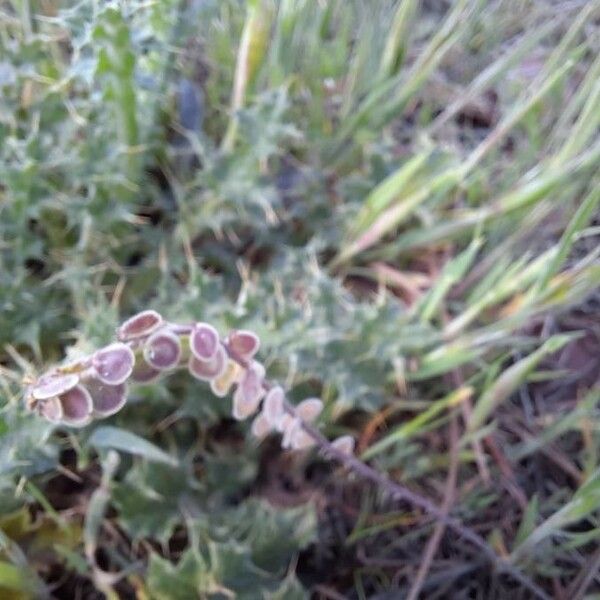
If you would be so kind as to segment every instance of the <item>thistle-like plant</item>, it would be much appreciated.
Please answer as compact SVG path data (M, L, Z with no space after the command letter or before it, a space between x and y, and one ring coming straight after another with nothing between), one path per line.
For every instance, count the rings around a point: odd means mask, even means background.
M309 397L295 406L289 402L282 387L267 380L265 368L256 358L261 345L258 336L251 331L241 330L230 331L223 339L214 327L207 323L176 324L167 321L154 310L146 310L125 321L117 330L117 341L80 360L53 368L28 384L25 393L26 407L49 421L79 428L96 419L104 418L117 412L126 404L129 384L150 382L176 369L187 369L194 378L207 383L216 396L225 398L233 390L232 416L239 421L253 418L251 433L260 439L271 433L281 433L281 444L284 449L303 451L315 446L326 456L336 459L349 469L378 485L396 499L408 501L447 526L476 547L500 570L510 575L538 598L549 598L544 592L514 565L497 555L489 543L459 520L450 516L428 499L395 482L354 456L354 438L346 435L329 442L314 425L323 408L322 400Z

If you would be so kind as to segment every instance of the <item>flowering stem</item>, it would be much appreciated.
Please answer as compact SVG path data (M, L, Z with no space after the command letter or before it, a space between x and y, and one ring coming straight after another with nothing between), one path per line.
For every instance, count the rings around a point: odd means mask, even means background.
M516 567L498 555L487 541L470 528L466 526L458 519L450 516L429 499L392 480L352 454L346 454L333 445L317 428L300 418L294 406L284 399L284 411L298 419L303 430L312 438L323 454L335 459L350 470L363 478L372 482L385 491L393 498L397 500L404 500L428 514L451 529L461 537L483 552L493 565L501 572L505 572L541 600L551 600L549 596L536 584ZM249 364L247 360L234 352L225 345L230 357L243 368L248 368ZM262 384L265 391L269 391L274 385L265 379Z

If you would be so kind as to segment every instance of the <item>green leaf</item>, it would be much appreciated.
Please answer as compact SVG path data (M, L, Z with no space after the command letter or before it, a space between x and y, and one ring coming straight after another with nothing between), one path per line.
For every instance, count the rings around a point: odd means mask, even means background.
M178 466L178 460L143 438L126 430L111 426L101 426L96 428L88 440L88 445L92 446L98 449L113 449L139 456L153 462L157 462L174 466Z

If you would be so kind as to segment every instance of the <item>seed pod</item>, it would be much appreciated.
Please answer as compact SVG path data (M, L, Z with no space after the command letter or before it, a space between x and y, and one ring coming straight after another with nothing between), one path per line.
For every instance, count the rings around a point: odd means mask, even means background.
M194 326L190 336L190 348L193 354L198 360L205 361L209 361L214 358L217 353L220 346L220 342L218 333L215 328L208 324L197 322Z
M317 398L310 398L303 401L296 406L296 411L298 415L302 420L310 423L314 421L319 415L323 409L323 404L321 400Z
M191 356L188 364L188 368L191 375L200 380L205 381L210 381L221 376L226 368L227 360L226 352L223 347L219 345L216 353L212 359L204 361L199 359L194 355Z
M254 403L258 403L266 393L263 387L265 372L264 366L255 361L250 365L249 365L242 377L238 386L238 389L247 401Z
M124 341L146 336L158 329L163 323L162 316L157 312L153 310L145 310L133 316L124 322L117 330L117 336L119 340Z
M301 421L296 417L291 417L289 420L285 419L285 424L283 428L282 448L287 449L292 447L292 442L296 436L297 432L301 427Z
M233 396L232 415L236 420L244 420L255 413L258 409L260 402L260 396L245 396L242 386L238 386Z
M275 386L269 390L265 398L262 411L265 417L271 426L276 427L284 413L283 409L284 397L284 390L279 386Z
M37 400L45 400L59 395L75 387L79 381L79 376L75 374L52 374L41 376L31 390L31 395Z
M238 383L243 373L241 366L233 360L228 359L223 372L220 376L215 378L210 381L210 386L213 393L218 397L223 397L227 396L233 384Z
M294 421L294 417L288 413L284 413L280 418L276 424L275 428L278 432L283 433L290 425Z
M298 450L303 450L308 449L314 446L316 442L300 425L294 432L291 441L291 448Z
M347 455L352 455L354 451L355 443L354 438L349 435L345 435L340 437L333 441L331 445L340 452Z
M262 412L255 417L252 423L251 430L252 434L259 439L266 437L270 432L272 428Z
M117 385L124 382L131 375L135 362L135 358L132 350L126 345L120 342L116 342L96 352L92 358L92 364L100 380L110 385Z
M90 419L93 410L92 399L87 389L80 385L78 385L59 396L60 402L62 409L62 421L68 425L77 426L82 426L88 423Z
M106 417L116 413L124 406L127 396L127 387L125 382L114 386L106 384L97 379L90 379L86 381L86 387L92 399L93 408L94 414L100 417Z
M134 382L142 384L151 382L158 378L161 373L161 371L151 366L142 358L138 358L131 374L131 378Z
M247 330L235 330L230 333L227 338L227 344L230 350L237 355L243 358L248 359L252 358L258 351L260 347L260 340L256 334Z
M152 367L159 370L164 370L173 368L177 366L181 357L182 351L179 337L173 333L167 330L161 330L152 334L146 342L143 351L146 362Z
M53 397L40 402L37 406L38 413L52 423L59 423L63 417L63 413L62 406L58 397Z

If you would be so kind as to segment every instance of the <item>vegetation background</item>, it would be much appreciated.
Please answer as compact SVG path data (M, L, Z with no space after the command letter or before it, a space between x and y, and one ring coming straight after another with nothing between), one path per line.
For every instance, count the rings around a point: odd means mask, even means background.
M110 342L117 324L140 309L155 308L171 320L203 319L225 330L238 326L258 331L269 374L289 386L292 401L318 394L327 405L318 425L328 437L351 432L361 455L379 470L428 497L488 539L499 555L517 564L553 598L600 598L600 386L600 218L600 6L597 0L222 0L98 1L3 0L0 5L0 594L1 598L269 599L531 598L461 539L409 504L393 502L383 491L314 454L283 453L276 439L256 444L245 425L231 420L230 405L182 373L133 392L124 411L81 430L52 427L24 410L21 378Z

